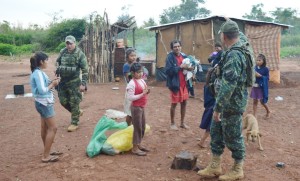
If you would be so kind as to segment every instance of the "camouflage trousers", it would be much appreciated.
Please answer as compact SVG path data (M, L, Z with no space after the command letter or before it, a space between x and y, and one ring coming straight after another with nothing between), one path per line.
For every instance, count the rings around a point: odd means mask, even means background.
M79 105L82 99L82 95L78 88L72 88L68 87L70 88L60 88L58 92L58 95L61 105L71 113L71 124L78 125L80 112L80 108Z
M211 150L214 155L221 155L224 151L225 145L232 153L232 157L236 160L243 160L245 156L245 148L244 139L242 133L242 115L240 114L235 114L225 118L221 116L221 120L220 122L216 122L212 119L210 131L211 141Z

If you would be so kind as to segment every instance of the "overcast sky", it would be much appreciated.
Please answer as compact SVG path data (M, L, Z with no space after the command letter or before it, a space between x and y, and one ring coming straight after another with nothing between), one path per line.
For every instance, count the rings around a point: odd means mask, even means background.
M111 23L114 23L122 13L121 9L123 6L127 6L129 15L135 16L138 26L142 26L143 22L153 17L158 24L159 22L159 16L163 11L163 9L180 4L182 0L84 0L86 1L78 0L0 0L0 22L7 21L16 26L26 27L30 24L37 24L45 27L52 20L53 14L62 11L59 15L64 18L81 18L86 17L93 12L97 11L102 16L105 8ZM250 13L252 6L260 3L264 4L263 11L272 11L276 9L276 7L289 8L295 9L300 13L300 4L299 0L222 0L206 0L204 7L212 11L211 15L222 15L230 17L241 18L246 13Z

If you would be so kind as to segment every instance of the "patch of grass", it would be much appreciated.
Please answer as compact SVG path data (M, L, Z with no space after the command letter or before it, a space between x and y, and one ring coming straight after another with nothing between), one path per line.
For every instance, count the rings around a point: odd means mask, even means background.
M281 58L295 57L299 57L300 55L300 46L288 46L286 47L281 47L281 53L280 51Z
M31 53L30 55L27 53L23 53L25 54L12 55L10 56L0 55L0 61L9 62L19 62L23 59L31 56ZM29 61L29 58L28 59Z
M281 39L281 47L288 47L295 46L299 46L300 38L300 34L286 34L288 35L283 35Z

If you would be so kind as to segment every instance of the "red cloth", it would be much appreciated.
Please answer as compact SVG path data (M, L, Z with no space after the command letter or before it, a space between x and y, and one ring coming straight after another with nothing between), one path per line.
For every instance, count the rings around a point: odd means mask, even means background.
M183 71L181 68L180 71L178 73L179 77L179 81L180 87L186 87L185 74L184 76ZM179 56L175 56L177 60L177 66L180 66L182 63L183 59L184 59L182 55L180 54Z
M185 76L182 69L180 69L180 71L178 73L179 77L179 81L180 87L179 91L175 93L171 91L171 102L174 103L183 102L183 101L188 99L188 91L186 85ZM179 66L181 65L184 58L183 58L181 54L178 56L176 56L177 62L177 66Z
M132 106L138 107L142 107L144 108L147 102L147 94L143 96L139 99L132 102ZM137 95L143 93L143 89L141 85L134 79L133 78L135 85L135 95ZM143 82L145 86L146 88L146 84Z

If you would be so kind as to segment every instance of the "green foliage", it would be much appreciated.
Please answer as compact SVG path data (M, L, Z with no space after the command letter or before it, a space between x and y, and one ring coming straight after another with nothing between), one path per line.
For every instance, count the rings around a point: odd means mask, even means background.
M144 21L142 26L140 27L143 28L152 26L156 26L157 24L154 20L153 18L150 18L146 21Z
M273 19L272 18L267 16L267 15L268 14L261 9L265 6L261 3L260 4L254 5L252 7L250 14L246 14L242 17L245 18L254 20L267 21L271 21L272 23Z
M0 33L3 34L7 34L12 32L12 30L10 26L10 23L6 21L3 21L3 23L0 23Z
M35 49L41 51L46 50L46 38L48 34L48 29L44 30L32 30L32 43L36 45Z
M14 54L16 53L16 49L15 46L8 44L6 44L0 43L0 55L9 55Z
M156 46L155 37L155 32L151 31L150 31L147 29L141 28L137 28L135 31L135 47L137 50L138 57L139 56L143 58L146 55L155 55L156 49L155 44ZM132 37L132 33L128 33L128 42L127 40L128 46L133 47Z
M124 5L121 9L122 14L119 16L118 15L118 20L117 21L119 22L127 20L131 17L130 16L128 12L129 12L129 5L125 6Z
M0 43L0 55L16 55L20 54L27 53L35 52L37 50L38 44L29 44L18 46L7 44Z
M285 47L298 46L300 45L299 43L300 41L300 34L296 35L286 34L288 35L283 35L281 39L281 47Z
M288 46L286 47L281 47L281 53L280 51L281 57L299 57L300 55L300 46Z
M271 15L272 14L274 18L274 22L290 25L295 26L291 28L287 31L282 32L285 34L291 33L289 34L299 34L300 32L300 18L296 16L298 15L297 10L294 10L290 8L276 8L276 10L275 11L271 11Z
M137 51L139 56L144 57L142 56L149 55L155 55L156 51L155 44L156 46L155 37L155 32L151 32L148 30L142 29L137 30L140 31L140 35L137 36L136 45ZM148 31L149 32L146 32L144 31ZM142 33L144 32L144 34Z
M297 14L297 11L290 8L276 8L276 10L275 11L271 11L271 13L274 18L274 22L286 24L293 24Z
M13 39L14 39L12 34L0 34L0 43L9 44L13 44Z
M178 12L180 11L179 7L174 6L176 7L171 7L167 9L164 9L162 14L160 16L160 24L164 24L180 21L182 21L183 18L181 17L181 13Z
M55 52L60 52L60 50L66 47L66 46L65 42L61 42L55 49Z
M281 39L281 51L280 53L281 57L299 57L300 55L300 44L299 46L300 38L300 33L296 35L290 34L283 35Z
M18 46L20 46L24 44L29 44L31 43L32 35L29 33L24 33L22 34L16 34L14 37L14 44Z
M6 21L0 22L0 55L19 55L25 53L30 53L36 51L53 51L58 52L65 47L64 39L68 35L74 35L79 42L85 32L86 22L84 19L65 19L64 21L60 15L61 11L53 15L53 20L46 29L43 28L36 24L25 29L17 27L13 27L10 23ZM283 31L281 41L281 57L294 56L299 56L300 52L299 44L300 40L300 19L299 14L296 10L289 8L277 8L273 11L267 12L263 11L263 4L258 4L253 6L251 12L242 16L246 18L292 25L293 27ZM160 23L163 24L203 17L210 15L210 11L203 7L204 0L181 0L181 4L164 10L160 16ZM144 57L144 55L149 55L154 56L156 51L155 32L143 28L157 25L153 18L149 18L141 27L135 29L135 47L137 50L138 56ZM129 7L123 6L119 20L127 20L129 17ZM128 46L133 46L132 36L132 32L125 32L120 38L127 37ZM96 21L101 21L101 18Z
M38 45L39 44L25 44L27 45L17 46L15 47L17 55L18 54L30 52L35 52L36 48Z
M252 7L250 14L246 14L242 17L249 19L264 21L272 22L277 23L285 24L294 26L295 27L288 29L290 30L285 30L281 33L286 34L296 34L300 33L300 18L296 16L298 14L297 10L290 8L276 8L276 11L264 12L263 9L262 9L264 5L261 3L260 4L254 5ZM266 15L269 14L270 16Z
M31 34L25 33L21 34L12 33L8 34L0 34L0 43L11 44L19 46L25 44L30 44L31 42L32 37Z
M180 5L178 6L171 7L167 9L164 9L162 14L160 14L160 24L164 24L181 21L193 19L198 18L206 17L210 15L210 11L203 7L201 8L200 9L199 4L203 4L206 2L203 0L180 0L182 1Z
M69 20L65 20L60 23L57 23L53 25L49 28L49 31L47 36L45 42L44 41L46 47L45 48L50 51L54 51L60 43L64 41L65 37L69 35L73 35L76 39L77 42L81 39L85 32L86 21L83 19L67 19Z

